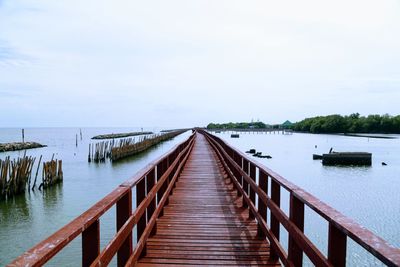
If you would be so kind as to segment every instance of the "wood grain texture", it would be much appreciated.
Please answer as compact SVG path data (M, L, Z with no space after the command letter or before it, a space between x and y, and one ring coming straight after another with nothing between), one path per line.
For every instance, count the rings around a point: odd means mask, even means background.
M249 210L243 207L241 198L235 190L233 184L225 173L218 159L203 135L198 134L193 150L169 198L169 204L164 207L164 213L157 221L157 229L156 234L148 239L146 245L146 255L141 258L136 266L161 266L165 265L172 266L280 266L279 261L270 259L270 246L267 240L257 234L257 224L255 220L249 217Z

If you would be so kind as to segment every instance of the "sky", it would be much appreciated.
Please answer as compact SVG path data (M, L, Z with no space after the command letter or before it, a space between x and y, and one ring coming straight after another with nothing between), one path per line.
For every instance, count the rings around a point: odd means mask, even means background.
M247 121L258 120L268 123L280 123L286 120L296 121L317 115L361 113L361 115L376 114L400 115L400 0L309 0L277 1L193 0L189 1L77 0L62 1L46 0L0 0L0 127L126 126L145 127L181 127L204 126L211 122Z

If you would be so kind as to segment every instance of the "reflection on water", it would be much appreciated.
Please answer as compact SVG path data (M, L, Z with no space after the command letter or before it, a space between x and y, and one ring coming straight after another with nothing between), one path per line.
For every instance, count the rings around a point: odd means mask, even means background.
M30 219L30 209L28 205L31 198L29 193L25 193L25 195L20 195L9 198L6 200L0 201L0 225L9 225L13 223L18 220L29 221Z
M56 209L63 206L63 190L62 183L58 183L58 184L52 186L52 187L44 189L42 194L43 198L43 203L44 211Z
M107 162L102 164L88 163L87 156L90 138L95 135L111 132L117 132L140 131L140 128L82 128L84 140L78 140L78 147L75 146L75 137L79 132L79 128L34 128L25 130L25 141L36 141L48 146L46 148L27 150L27 156L33 156L38 157L43 154L43 161L50 160L53 154L59 159L63 160L64 181L61 183L41 191L37 189L4 201L0 201L0 266L3 266L19 255L57 230L86 210L150 162L168 151L176 144L187 138L191 134L188 132L156 146L147 151L115 163ZM52 261L48 266L79 266L81 245L79 238ZM103 247L115 232L115 213L113 209L101 218L102 243ZM20 140L21 129L0 129L0 143ZM23 151L0 153L0 159L8 155L12 158L23 155ZM151 128L146 130L156 132L160 129ZM41 180L41 175L38 175L38 184Z
M400 219L400 144L400 139L373 139L323 135L297 134L290 135L266 134L241 134L239 139L231 139L228 134L218 134L243 151L254 148L273 157L272 159L256 159L270 168L379 235L395 246L400 247L400 234L398 230ZM28 150L27 155L39 156L43 154L44 160L49 160L54 152L63 161L64 177L63 183L42 191L36 190L21 196L17 196L7 201L0 201L0 266L5 265L14 258L51 234L83 212L150 162L165 153L176 144L189 136L189 132L156 146L145 152L116 163L95 164L87 162L88 145L92 136L102 133L136 131L141 129L104 129L92 128L82 129L84 137L75 148L75 135L79 132L79 128L44 128L40 129L25 129L26 140L38 141L49 146L41 149ZM322 166L321 162L312 160L312 154L321 154L328 151L332 146L335 151L364 151L373 153L373 165L369 167L348 167ZM306 217L305 232L326 254L327 223L317 215L306 208ZM80 266L80 239L78 239L52 261L50 266ZM348 242L350 266L377 265L378 263L352 242ZM105 245L115 232L115 211L112 210L101 219L101 245ZM0 129L0 142L8 142L18 140L21 129ZM282 191L282 207L287 213L288 207L288 194ZM7 156L16 157L24 152L0 153L0 159ZM389 166L381 166L383 160ZM156 129L144 129L156 132Z
M273 159L255 159L302 188L385 239L394 246L400 247L400 193L400 139L374 139L327 135L300 134L296 133L292 135L270 134L240 134L240 138L232 139L228 133L216 134L244 152L252 148L264 153L271 155ZM312 155L327 153L332 146L335 151L371 152L373 164L369 167L341 166L323 166L320 160L312 160ZM325 221L318 216L306 210L305 231L324 253L326 250L327 227ZM373 266L382 265L353 242L348 243L348 261L350 266ZM289 196L283 189L281 202L283 210L287 213ZM387 162L388 166L382 166L381 162Z

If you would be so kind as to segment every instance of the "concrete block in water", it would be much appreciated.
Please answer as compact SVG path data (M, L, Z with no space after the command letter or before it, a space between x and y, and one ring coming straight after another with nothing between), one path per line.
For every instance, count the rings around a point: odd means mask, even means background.
M334 152L336 153L324 154L322 156L322 164L325 165L360 165L371 166L372 164L372 155L371 153L363 152Z

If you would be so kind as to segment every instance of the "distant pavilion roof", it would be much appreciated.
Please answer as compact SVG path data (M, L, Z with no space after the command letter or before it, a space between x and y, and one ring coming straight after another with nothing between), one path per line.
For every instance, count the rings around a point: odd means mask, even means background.
M286 120L283 124L282 122L282 126L290 126L294 124L288 120Z

